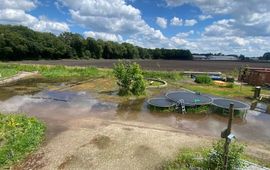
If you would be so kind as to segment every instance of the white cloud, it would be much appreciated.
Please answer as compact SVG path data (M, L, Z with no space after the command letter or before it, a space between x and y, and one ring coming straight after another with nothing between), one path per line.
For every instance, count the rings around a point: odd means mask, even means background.
M186 3L195 5L195 6L199 7L205 16L210 15L217 15L221 16L229 15L233 19L237 21L231 26L242 31L246 36L270 36L270 9L269 0L248 0L250 1L242 0L218 0L214 1L204 0L165 0L168 6L177 6L182 5Z
M184 38L194 34L194 32L195 31L191 30L187 32L179 32L179 33L175 35L175 37L179 37Z
M127 37L125 41L138 45L145 47L152 47L156 45L161 46L157 43L160 42L165 38L160 30L156 30L148 25L142 18L140 10L137 9L132 6L127 4L124 0L113 0L115 1L107 0L98 0L100 1L92 0L82 0L78 1L68 0L59 0L57 1L68 8L73 22L82 26L92 32L97 32L109 35L120 35L124 37Z
M157 17L156 20L156 24L160 26L160 27L164 29L167 28L167 19L166 19L162 17Z
M199 18L201 21L213 18L211 15L199 15Z
M233 0L217 0L213 1L205 0L165 0L169 6L179 6L185 4L192 4L197 6L201 8L204 12L211 13L221 14L228 13L233 9L231 8L235 5L235 1Z
M142 20L141 15L139 10L131 6L126 4L125 0L116 0L112 1L108 0L98 0L100 1L92 0L82 0L78 1L68 0L59 0L59 2L68 7L72 19L76 23L86 28L94 31L115 33L118 34L130 34L135 33L139 31L145 27L146 23Z
M239 31L233 28L233 25L236 21L233 19L225 19L214 22L212 25L206 27L205 30L205 32L203 34L207 36L221 36L219 35L226 36L232 36L237 34L240 35L241 33L241 31Z
M34 9L37 5L37 1L33 0L19 0L21 1L13 0L0 0L0 5L1 3L0 10L0 23L5 24L19 25L23 25L35 30L39 31L48 32L52 32L58 34L64 31L69 31L69 26L64 22L59 22L50 20L45 17L36 18L36 17L29 14L26 12Z
M170 24L175 26L179 26L183 25L183 20L182 19L177 17L173 17L170 22Z
M184 25L187 26L192 26L196 24L197 24L197 20L193 19L187 20L189 19L185 20Z
M113 34L102 32L98 32L88 31L83 33L85 37L92 37L92 38L105 40L114 41L122 42L123 40L122 36L120 35Z
M58 22L50 20L45 17L40 17L38 21L39 22L37 22L33 25L33 29L38 31L45 32L52 32L56 34L60 34L61 32L65 32L69 31L69 27L67 23L63 22Z
M35 8L37 3L36 1L28 0L0 0L0 9L13 9L26 10L30 10Z

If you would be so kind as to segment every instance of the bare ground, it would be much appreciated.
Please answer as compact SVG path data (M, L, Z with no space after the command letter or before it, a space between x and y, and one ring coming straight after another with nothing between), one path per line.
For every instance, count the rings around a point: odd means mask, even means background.
M150 124L139 122L131 122L111 121L94 118L87 119L78 119L67 122L66 126L69 128L47 141L39 151L30 156L21 164L12 169L33 169L45 169L97 169L101 170L122 169L136 170L141 169L160 169L164 162L174 158L181 148L193 147L204 147L210 145L214 138L203 136L189 134L188 132L175 129L167 126L156 124ZM256 156L266 159L270 159L270 152L265 149L266 146L256 144L248 145L248 150Z
M181 71L187 70L198 71L214 71L229 72L239 68L242 66L261 67L270 67L270 63L249 62L231 61L194 61L174 60L130 60L139 63L144 69L151 70L166 70L170 71L174 70ZM118 62L118 60L106 60L103 59L99 60L51 60L25 61L21 61L16 63L33 64L58 65L77 66L94 66L102 68L112 68L114 63Z
M174 157L181 148L206 146L211 143L211 139L207 139L202 137L188 134L171 128L166 126L132 122L107 121L94 118L86 120L84 119L68 122L69 129L61 133L50 140L36 153L31 156L23 163L12 169L87 169L99 169L103 170L116 169L127 169L131 170L140 169L155 169L160 168L165 161Z

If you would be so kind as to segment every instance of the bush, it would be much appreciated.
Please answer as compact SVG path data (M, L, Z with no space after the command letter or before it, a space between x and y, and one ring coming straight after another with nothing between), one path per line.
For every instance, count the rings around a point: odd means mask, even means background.
M224 87L229 88L234 88L234 84L233 83L229 83Z
M211 84L212 83L212 79L208 76L206 75L202 75L200 76L196 76L195 81L196 83L203 84Z
M191 169L219 170L223 169L224 153L224 140L219 140L218 142L214 143L212 148L210 150L208 149L186 149L182 150L175 160L167 162L165 164L162 169L169 170ZM232 142L229 147L228 162L228 170L240 169L240 168L244 167L244 164L241 158L244 151L244 146L239 144L235 142Z
M231 77L226 77L226 81L229 82L233 83L235 81L234 77L233 77L229 76Z
M204 160L204 163L205 169L212 169L210 170L222 169L224 162L224 144L225 140L220 140L214 144L212 149L209 151ZM243 167L244 165L243 161L241 159L242 155L244 151L244 146L239 144L235 142L233 142L229 145L228 162L228 170L238 169Z
M146 87L142 73L141 69L139 65L135 63L125 63L121 62L113 66L115 67L114 68L113 71L115 77L117 78L117 83L119 87L119 95L123 96L128 95L132 95L130 94L137 95L141 95L145 93L145 89Z

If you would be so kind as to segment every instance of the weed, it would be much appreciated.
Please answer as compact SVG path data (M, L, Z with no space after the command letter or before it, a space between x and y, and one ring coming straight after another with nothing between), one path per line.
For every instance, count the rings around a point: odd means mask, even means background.
M10 114L8 115L0 114L0 169L8 166L26 157L27 154L35 150L39 145L42 141L44 137L45 125L41 122L36 119L37 118L32 118L21 115Z

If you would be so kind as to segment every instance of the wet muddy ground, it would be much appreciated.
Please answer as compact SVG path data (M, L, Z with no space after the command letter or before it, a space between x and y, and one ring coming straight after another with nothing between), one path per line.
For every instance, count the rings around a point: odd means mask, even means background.
M205 147L210 145L213 139L219 138L220 132L226 126L227 118L212 113L198 114L189 114L183 115L173 112L155 112L148 110L145 98L126 97L122 98L117 96L116 87L112 79L91 79L78 84L78 80L48 80L41 78L33 79L22 80L16 83L0 87L0 111L4 113L23 113L30 116L36 116L47 124L46 139L40 149L26 158L26 160L10 169L39 169L87 169L127 169L158 169L163 165L166 160L174 159L179 150L189 147ZM248 154L266 162L270 161L270 150L269 146L270 142L270 115L256 111L249 111L245 120L235 119L233 125L233 131L238 139L249 143L247 148ZM168 87L160 89L147 89L147 97L164 95L167 90L178 90L169 85Z
M69 125L65 122L90 118L92 117L107 120L133 121L166 125L176 129L183 130L193 134L219 137L221 130L225 128L227 123L227 118L214 113L196 114L188 114L184 115L174 112L164 112L150 111L147 106L145 98L137 99L133 98L122 100L117 100L116 91L106 92L103 88L98 87L99 91L95 90L95 82L89 83L93 90L86 90L89 85L69 89L65 88L68 83L64 82L50 81L39 79L33 79L31 80L24 80L14 84L0 88L0 111L6 113L24 113L28 115L35 116L45 121L48 126L47 136L48 140L69 128ZM247 141L267 143L270 144L270 114L249 110L245 119L238 118L234 119L233 128L233 132L237 138ZM162 95L162 90L153 89L148 92L151 95ZM102 84L105 84L102 79Z

